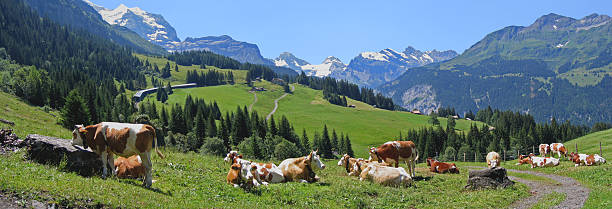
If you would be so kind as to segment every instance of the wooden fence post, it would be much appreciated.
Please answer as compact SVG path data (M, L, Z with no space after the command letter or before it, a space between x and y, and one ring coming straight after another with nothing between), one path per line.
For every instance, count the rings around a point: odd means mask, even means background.
M519 158L520 154L520 148L517 148L517 154L516 158Z
M466 153L464 151L463 159L465 163L466 160Z
M602 144L600 140L599 144L600 148L600 156L603 155L602 152Z
M532 153L536 154L535 153L535 147L536 146L532 145Z
M577 142L575 145L575 152L578 153Z
M476 161L477 159L477 152L475 152L475 157L474 162L478 162Z
M506 159L506 150L504 150L503 155L504 155L503 160L505 163Z
M453 155L453 160L455 163L456 159L456 155Z

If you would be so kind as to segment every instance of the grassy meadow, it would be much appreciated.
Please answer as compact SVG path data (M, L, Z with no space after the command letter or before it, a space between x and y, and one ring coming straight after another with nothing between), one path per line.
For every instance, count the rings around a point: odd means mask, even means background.
M33 133L50 136L67 138L71 136L71 131L57 124L57 120L59 119L59 112L55 111L45 112L42 108L28 105L21 100L12 95L0 91L0 118L14 122L16 126L10 126L4 123L0 123L0 128L9 128L14 129L14 132L21 138L25 138L29 134Z
M297 133L301 135L302 129L306 130L312 140L314 131L321 131L326 123L330 131L334 129L339 133L349 134L356 156L365 157L369 146L376 146L390 140L396 139L399 135L400 131L405 133L409 130L425 127L430 127L429 116L410 114L412 113L378 109L359 101L348 99L348 104L354 104L356 108L341 107L330 103L323 99L322 91L314 90L298 84L291 84L296 87L294 92L279 101L279 107L274 116L277 122L284 114L295 128ZM209 102L216 101L222 112L229 111L235 111L237 106L249 106L253 101L253 94L248 92L251 88L243 84L227 85L186 89L176 89L165 104L168 109L176 103L183 104L188 94L195 98L203 98ZM265 81L253 83L257 86L261 86L269 90L257 93L258 100L253 106L253 110L257 111L260 115L265 117L274 107L274 101L284 93L281 87ZM462 120L456 120L456 128L460 131L467 131L471 124L484 125L480 122ZM156 94L151 94L144 101L155 101ZM446 127L447 118L439 118L442 127ZM159 101L157 107L161 108Z

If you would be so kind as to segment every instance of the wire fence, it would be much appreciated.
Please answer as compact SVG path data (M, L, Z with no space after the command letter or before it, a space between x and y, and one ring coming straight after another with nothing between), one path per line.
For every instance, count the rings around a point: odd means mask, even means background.
M443 155L445 154L436 153L434 159L439 160L447 161L470 162L485 162L488 153L471 152L469 153L458 153L455 155L449 156ZM529 147L515 149L496 151L500 156L503 161L508 161L517 160L520 155L528 155L532 153L539 156L544 154L540 152L538 145ZM566 147L567 153L574 152L579 153L579 148L577 144L573 147ZM603 143L599 142L599 155L602 155L602 144ZM427 157L419 159L420 162L424 162ZM553 157L557 155L555 154Z

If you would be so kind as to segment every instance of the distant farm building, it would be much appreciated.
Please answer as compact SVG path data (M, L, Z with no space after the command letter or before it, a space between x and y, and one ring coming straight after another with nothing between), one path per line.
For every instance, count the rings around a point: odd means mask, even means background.
M278 78L274 78L271 82L278 85L284 85L285 83L286 82L282 79Z
M411 112L411 113L419 115L423 115L422 114L418 109L413 109Z
M148 95L156 92L158 88L157 86L156 88L152 88L143 90L141 90L135 93L133 97L133 101L136 102L142 101L142 99ZM171 86L172 90L173 89L190 88L197 87L197 84L195 83L190 83L186 84L183 84Z
M350 108L356 108L356 106L351 104L347 106Z
M252 86L251 91L265 91L267 90L263 87L253 87Z
M454 118L452 119L459 119L459 116L455 115L450 117Z

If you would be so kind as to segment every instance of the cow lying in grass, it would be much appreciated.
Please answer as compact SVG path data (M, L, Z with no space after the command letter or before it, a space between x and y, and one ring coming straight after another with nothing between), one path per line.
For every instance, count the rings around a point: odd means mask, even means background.
M530 156L531 166L531 168L540 167L551 167L558 166L559 164L559 159L551 157L542 157Z
M232 164L229 171L228 170L227 179L227 183L234 186L234 187L249 186L259 186L259 184L255 179L254 181L256 174L257 176L257 167L253 166L250 167L246 169L242 169L244 168L241 163L237 162Z
M283 172L273 163L257 163L242 159L242 155L239 155L237 151L230 151L223 160L232 164L232 167L235 163L240 164L241 170L240 175L244 181L255 186L259 186L260 184L267 185L270 183L279 183L284 182Z
M319 177L315 173L312 168L313 165L319 169L323 170L326 166L321 161L319 155L317 155L317 151L311 151L309 155L303 157L295 158L290 158L285 160L280 163L278 168L282 171L284 177L286 182L292 181L296 181L304 183L310 183L318 181Z
M357 171L354 166L359 160L364 160L361 158L351 158L348 154L344 154L342 158L338 161L338 166L344 167L346 169L345 170L349 176L359 176L359 175L361 171L359 166L357 167L358 169Z
M139 155L135 155L128 158L120 157L114 160L115 171L118 178L123 178L142 179L146 177L146 169L142 163L142 161Z
M102 177L105 178L108 174L107 167L111 167L112 174L115 174L114 161L113 154L124 157L129 157L133 155L139 155L145 168L145 177L143 183L144 187L150 187L152 183L152 164L150 155L153 143L155 143L155 150L160 158L163 158L162 153L158 151L157 146L155 142L156 136L155 130L152 126L144 124L134 124L107 122L103 122L98 124L84 127L83 125L76 125L73 134L73 138L72 145L79 145L86 149L90 146L92 151L99 155L103 165L103 172Z
M494 168L498 166L500 162L500 155L498 153L494 152L489 152L486 157L486 161L489 168Z
M531 164L531 159L529 155L519 155L518 163L515 165L530 164Z
M597 154L590 155L584 154L578 154L573 152L569 154L571 161L575 162L575 167L577 167L581 165L584 165L589 166L602 164L606 163L606 160L602 157Z
M429 166L431 172L439 173L443 174L444 173L450 172L451 173L459 174L459 171L455 164L456 163L446 163L440 162L429 157L426 161L427 161L427 166Z
M412 179L408 173L406 172L404 168L400 167L396 168L382 165L377 163L371 164L364 164L367 165L360 174L360 181L369 180L382 185L389 186L406 186L412 184Z

